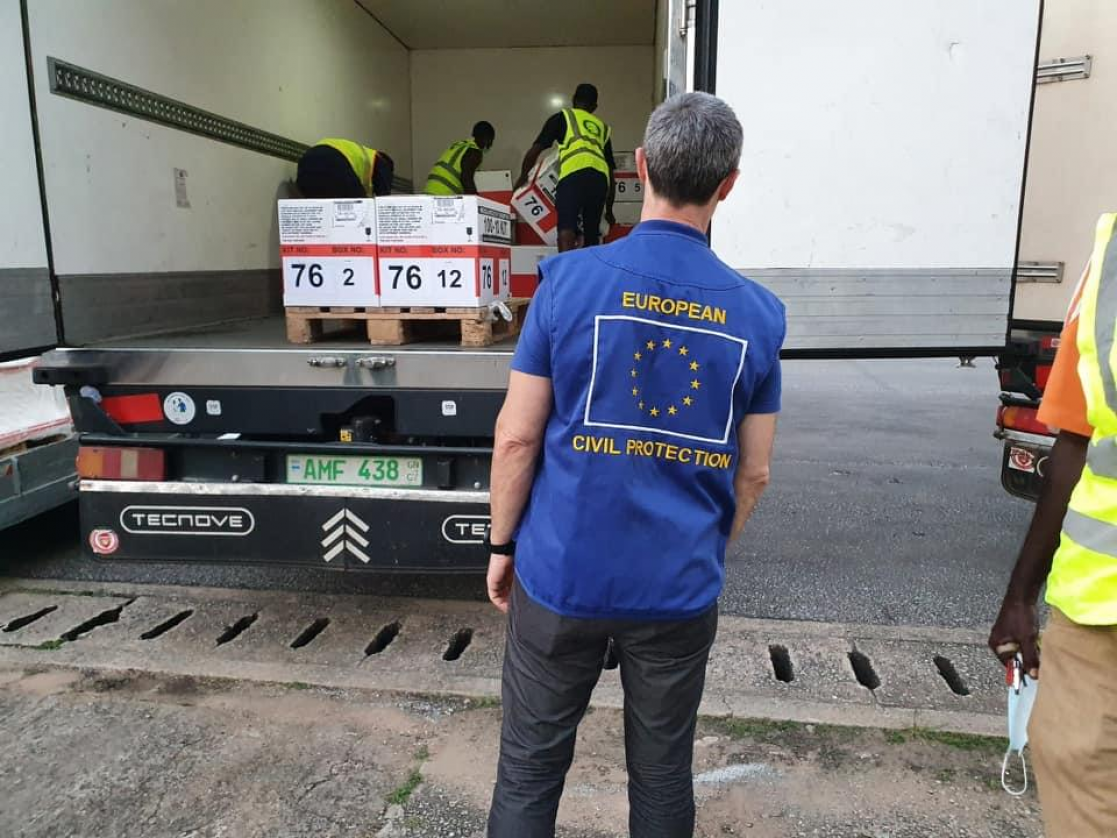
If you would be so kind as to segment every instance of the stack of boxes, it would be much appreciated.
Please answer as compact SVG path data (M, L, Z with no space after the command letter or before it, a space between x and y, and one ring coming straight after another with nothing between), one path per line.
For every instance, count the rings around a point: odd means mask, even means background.
M481 307L510 297L512 222L508 206L479 196L439 196L413 195L353 200L280 200L279 221L285 305L319 307Z
M531 297L536 290L538 262L557 252L557 154L541 156L524 186L513 192L510 171L481 171L474 176L480 195L447 197L422 195L392 196L375 199L283 200L278 203L285 306L336 308L480 307L513 297ZM610 242L628 234L639 218L643 195L631 152L617 154L615 213L617 220L604 240Z

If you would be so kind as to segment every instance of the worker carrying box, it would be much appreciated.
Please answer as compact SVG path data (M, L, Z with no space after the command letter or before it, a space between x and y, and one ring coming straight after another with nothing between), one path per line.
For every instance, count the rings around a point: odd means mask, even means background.
M518 187L527 183L541 154L558 142L556 204L557 214L557 244L560 252L576 248L580 229L587 247L600 243L600 225L603 214L609 224L613 224L614 179L613 174L616 169L609 126L594 114L598 103L598 92L595 85L584 83L578 86L573 97L573 107L562 110L549 118L532 146L525 155Z

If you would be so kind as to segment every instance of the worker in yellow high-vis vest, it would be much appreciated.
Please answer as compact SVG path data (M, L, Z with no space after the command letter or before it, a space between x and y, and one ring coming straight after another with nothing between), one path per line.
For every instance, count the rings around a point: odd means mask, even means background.
M386 153L346 139L327 138L321 140L305 152L298 161L296 184L303 198L362 198L390 194L395 165Z
M1029 732L1047 838L1109 838L1117 835L1117 355L1117 242L1115 213L1101 216L1090 261L1071 308L1038 416L1039 420L1060 431L1047 465L1046 481L988 643L1005 663L1020 652L1026 672L1039 681ZM1051 615L1039 646L1036 601L1044 582Z
M480 165L485 154L492 146L495 139L495 127L487 121L480 121L474 125L469 139L457 141L449 146L435 163L428 176L424 191L430 195L471 195L478 194L474 176Z
M578 85L572 100L573 107L560 111L549 118L532 146L525 155L520 176L515 188L523 185L540 155L555 143L559 144L559 179L556 197L557 210L558 248L560 252L575 248L580 229L585 247L600 243L600 226L603 213L610 225L616 222L612 210L615 191L614 171L615 167L609 126L595 115L598 103L598 90L593 84L584 83Z

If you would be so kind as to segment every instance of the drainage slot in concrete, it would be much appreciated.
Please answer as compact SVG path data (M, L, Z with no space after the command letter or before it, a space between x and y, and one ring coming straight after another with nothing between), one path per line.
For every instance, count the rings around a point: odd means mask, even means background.
M258 613L254 613L240 618L231 625L227 627L223 633L217 638L216 643L217 646L226 644L234 640L250 627L258 618Z
M378 632L365 650L366 657L379 654L386 650L392 643L400 633L402 627L399 621L384 625Z
M3 631L9 633L17 631L57 610L58 606L55 605L42 609L31 614L16 618L3 627Z
M464 628L459 630L452 636L442 657L444 661L455 661L459 659L472 642L473 632L472 628Z
M104 611L63 633L59 639L71 642L99 627L117 622L124 608L132 604L135 600L127 601L112 609Z
M614 640L610 639L606 649L603 667L606 670L612 670L617 669L619 662L616 652Z
M972 693L950 659L940 655L936 655L933 660L939 673L954 694L961 696L968 696Z
M176 627L193 615L194 611L191 609L182 611L145 632L140 635L141 639L150 640L160 637Z
M308 645L323 632L330 623L329 618L318 618L308 625L291 644L291 649L298 649Z
M881 682L869 657L858 650L854 650L847 654L855 676L860 685L870 690L875 690L881 686Z
M795 680L793 664L788 650L785 646L779 645L769 645L769 653L774 677L779 681L783 683L791 683Z

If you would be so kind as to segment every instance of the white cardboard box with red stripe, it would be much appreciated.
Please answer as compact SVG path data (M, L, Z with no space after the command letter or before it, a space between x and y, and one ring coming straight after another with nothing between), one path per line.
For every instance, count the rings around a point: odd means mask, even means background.
M339 306L366 307L379 305L377 286L377 239L376 208L374 199L328 199L324 200L280 200L278 209L281 257L284 283L284 304L288 306Z
M541 156L529 174L527 182L513 193L511 205L519 219L528 225L544 244L550 246L556 245L558 216L556 205L556 197L558 181L558 158L555 153Z
M508 206L477 196L389 196L377 199L378 274L381 306L461 307L482 306L509 297L510 286L512 222Z

